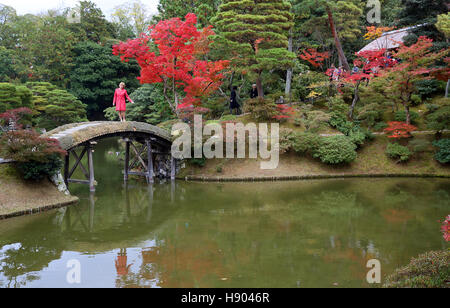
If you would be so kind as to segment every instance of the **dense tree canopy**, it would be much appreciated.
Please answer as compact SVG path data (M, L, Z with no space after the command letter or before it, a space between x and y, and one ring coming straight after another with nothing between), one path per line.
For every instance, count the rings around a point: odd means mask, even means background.
M133 91L138 87L139 81L136 79L139 74L139 67L135 61L125 62L121 62L120 58L113 55L111 46L104 46L91 42L83 42L74 47L74 67L71 73L71 82L70 91L80 100L87 104L88 115L91 119L102 115L104 109L112 105L114 91L118 86L120 82L125 82L127 86L128 91Z
M237 1L225 0L219 7L218 12L213 21L219 32L217 39L217 44L220 44L220 48L225 50L231 54L231 61L235 69L245 74L249 73L256 80L259 96L263 96L262 72L277 69L286 69L292 66L295 55L287 50L288 44L288 32L293 26L293 16L290 11L291 7L290 3L283 0L262 1L258 0L253 1L247 0Z

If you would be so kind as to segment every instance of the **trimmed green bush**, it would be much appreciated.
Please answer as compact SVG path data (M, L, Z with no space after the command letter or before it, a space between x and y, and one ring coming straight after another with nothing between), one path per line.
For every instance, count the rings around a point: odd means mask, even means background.
M275 122L274 118L277 114L277 108L275 103L271 100L260 98L256 98L254 99L250 99L245 101L244 108L244 112L249 113L253 120L258 122L271 121Z
M25 180L40 180L48 176L52 176L58 172L62 166L61 156L67 153L60 148L58 141L54 139L41 138L39 134L33 131L22 130L13 131L3 134L0 140L0 156L15 161L15 165L22 175Z
M450 163L450 139L442 139L438 141L436 141L432 144L439 149L437 153L435 155L436 160L444 164Z
M445 250L443 251L439 251L429 252L412 259L410 263L406 266L397 270L387 278L383 286L385 288L448 288L448 282L450 279L450 250Z
M48 176L50 177L58 173L58 172L62 167L63 163L58 154L53 154L48 157L46 162L33 161L17 163L17 168L22 175L25 180L30 180L39 181L43 179Z
M310 133L296 133L292 141L292 148L296 153L301 154L307 154L314 155L319 147L320 147L322 140L322 139L319 135Z
M396 143L392 143L387 145L386 152L387 156L393 159L400 160L398 161L404 162L408 161L410 158L412 154L412 152L406 147Z
M321 144L315 152L313 156L320 159L324 163L333 165L338 164L350 163L354 161L357 156L356 149L357 147L348 137L340 135L325 137L321 139Z
M358 147L363 145L366 139L366 135L362 130L358 129L350 131L350 132L348 136L353 143L358 146Z

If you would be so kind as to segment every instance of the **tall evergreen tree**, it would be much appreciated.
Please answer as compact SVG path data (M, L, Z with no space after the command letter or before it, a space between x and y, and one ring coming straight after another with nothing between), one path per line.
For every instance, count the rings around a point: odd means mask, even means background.
M103 110L112 105L114 91L118 86L120 82L125 82L130 93L139 86L139 81L136 79L139 74L139 67L134 60L126 63L121 62L120 58L112 55L112 46L104 46L90 42L83 42L75 46L74 51L75 55L74 64L74 68L71 74L71 92L84 103L88 105L88 115L90 119L103 118Z
M212 20L219 32L217 43L222 45L222 48L226 48L231 55L232 64L238 72L249 74L251 78L255 78L258 89L259 96L264 97L262 74L263 72L279 69L286 69L292 66L296 55L288 51L288 31L293 27L293 14L290 12L291 6L289 2L282 0L224 0L220 6L217 14Z
M219 0L160 0L158 6L158 10L159 14L155 18L156 21L164 20L176 17L183 18L189 13L194 13L198 18L198 23L200 27L207 27L210 23L210 19L214 17L218 7L222 1Z

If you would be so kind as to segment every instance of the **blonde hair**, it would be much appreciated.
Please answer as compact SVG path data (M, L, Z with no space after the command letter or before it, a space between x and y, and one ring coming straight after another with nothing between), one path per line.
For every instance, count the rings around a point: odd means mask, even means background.
M119 85L119 89L121 86L122 84L125 88L126 84L123 82L122 81Z

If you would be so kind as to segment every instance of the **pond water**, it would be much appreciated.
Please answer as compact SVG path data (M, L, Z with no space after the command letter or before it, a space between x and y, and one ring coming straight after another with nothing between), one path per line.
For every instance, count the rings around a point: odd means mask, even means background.
M90 194L87 186L71 185L71 191L82 199L78 205L36 215L0 221L0 287L371 287L366 281L368 259L378 259L381 263L381 270L383 278L418 254L447 247L439 230L440 222L450 211L450 181L443 179L353 179L258 183L188 183L183 181L160 183L149 186L143 182L133 180L126 187L122 180L122 165L116 156L118 148L116 140L107 140L97 145L95 154L96 178L99 182L96 194ZM80 265L80 284L70 284L67 275L74 265Z

